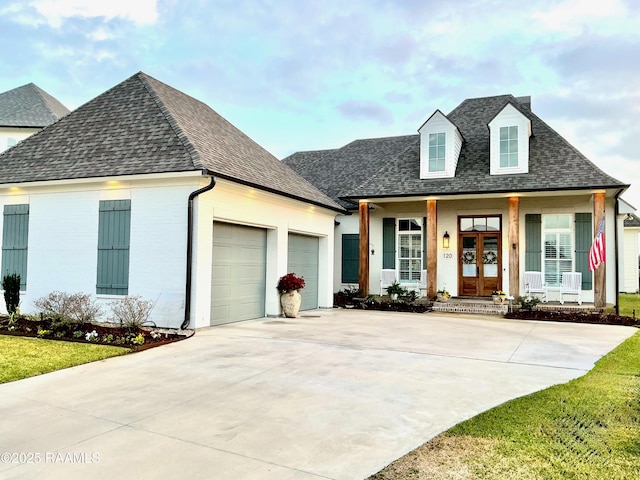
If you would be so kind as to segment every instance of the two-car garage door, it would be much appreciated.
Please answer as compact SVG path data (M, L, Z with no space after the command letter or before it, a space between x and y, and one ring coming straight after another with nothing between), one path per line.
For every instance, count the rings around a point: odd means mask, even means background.
M211 308L211 325L216 325L261 317L265 317L266 269L267 233L265 229L219 222L213 222L213 234ZM304 277L306 285L302 293L302 310L318 308L318 238L295 234L288 234L288 258L287 271Z

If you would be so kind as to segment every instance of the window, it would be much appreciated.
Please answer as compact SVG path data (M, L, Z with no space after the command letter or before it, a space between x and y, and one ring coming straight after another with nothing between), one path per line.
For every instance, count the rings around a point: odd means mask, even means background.
M500 127L500 167L518 167L518 126Z
M422 266L422 230L421 221L417 219L406 219L398 221L399 264L399 278L400 282L411 283L420 281Z
M129 255L130 229L130 217L131 209L130 200L116 200L114 201L100 201L99 212L97 279L97 294L103 294L128 295Z
M342 283L359 283L359 234L342 234Z
M560 286L562 279L562 272L573 272L573 246L572 215L543 215L543 227L544 249L543 254L545 283L549 286Z
M29 204L21 204L17 205L4 205L2 248L2 277L9 274L16 274L20 275L20 290L26 290L27 272L28 223L29 223Z
M445 169L445 147L446 133L433 133L429 135L429 172L444 171Z

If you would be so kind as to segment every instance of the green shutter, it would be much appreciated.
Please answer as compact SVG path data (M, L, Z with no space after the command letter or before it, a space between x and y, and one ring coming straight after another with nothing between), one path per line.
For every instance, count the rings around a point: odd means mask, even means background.
M582 290L592 290L592 273L588 267L588 256L593 238L592 221L592 213L576 213L575 218L575 260L576 264L575 271L582 273Z
M97 279L97 294L128 295L129 261L130 225L131 200L116 200L114 201L100 201L99 212Z
M359 234L342 234L342 283L358 283L359 265Z
M423 216L422 242L423 244L423 258L422 269L426 271L427 265L427 218Z
M383 256L382 267L384 269L395 269L396 259L395 234L395 218L383 218L383 243L382 252Z
M525 214L525 270L542 272L542 237L541 214Z
M20 204L18 205L4 205L2 248L2 276L9 274L16 274L20 275L21 290L26 290L27 272L28 234L29 212L29 204Z

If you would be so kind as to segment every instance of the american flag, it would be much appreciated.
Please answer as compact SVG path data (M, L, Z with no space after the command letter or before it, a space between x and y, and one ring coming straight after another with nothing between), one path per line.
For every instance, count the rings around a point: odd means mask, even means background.
M604 216L601 221L593 242L591 247L589 251L589 270L592 271L596 270L600 264L606 262L605 243L605 238L604 227L605 223Z

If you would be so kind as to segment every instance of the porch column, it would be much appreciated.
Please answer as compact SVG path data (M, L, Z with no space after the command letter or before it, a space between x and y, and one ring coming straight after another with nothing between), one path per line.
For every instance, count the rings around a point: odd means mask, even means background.
M594 277L593 281L594 291L594 306L599 308L606 306L606 263L598 267L593 273ZM593 200L594 200L593 213L594 220L593 229L594 227L593 237L595 237L601 221L604 217L605 213L605 193L594 193ZM613 240L613 236L609 240L605 233L605 242Z
M359 287L365 297L369 294L369 225L370 221L369 214L369 207L368 202L360 201L359 204L359 271L358 275Z
M427 298L434 298L438 289L437 280L437 257L438 253L437 244L437 200L427 200L427 263L426 267L427 273Z
M518 297L520 295L519 280L519 276L520 272L519 267L519 197L509 197L508 201L509 209L508 252L509 250L509 295Z

